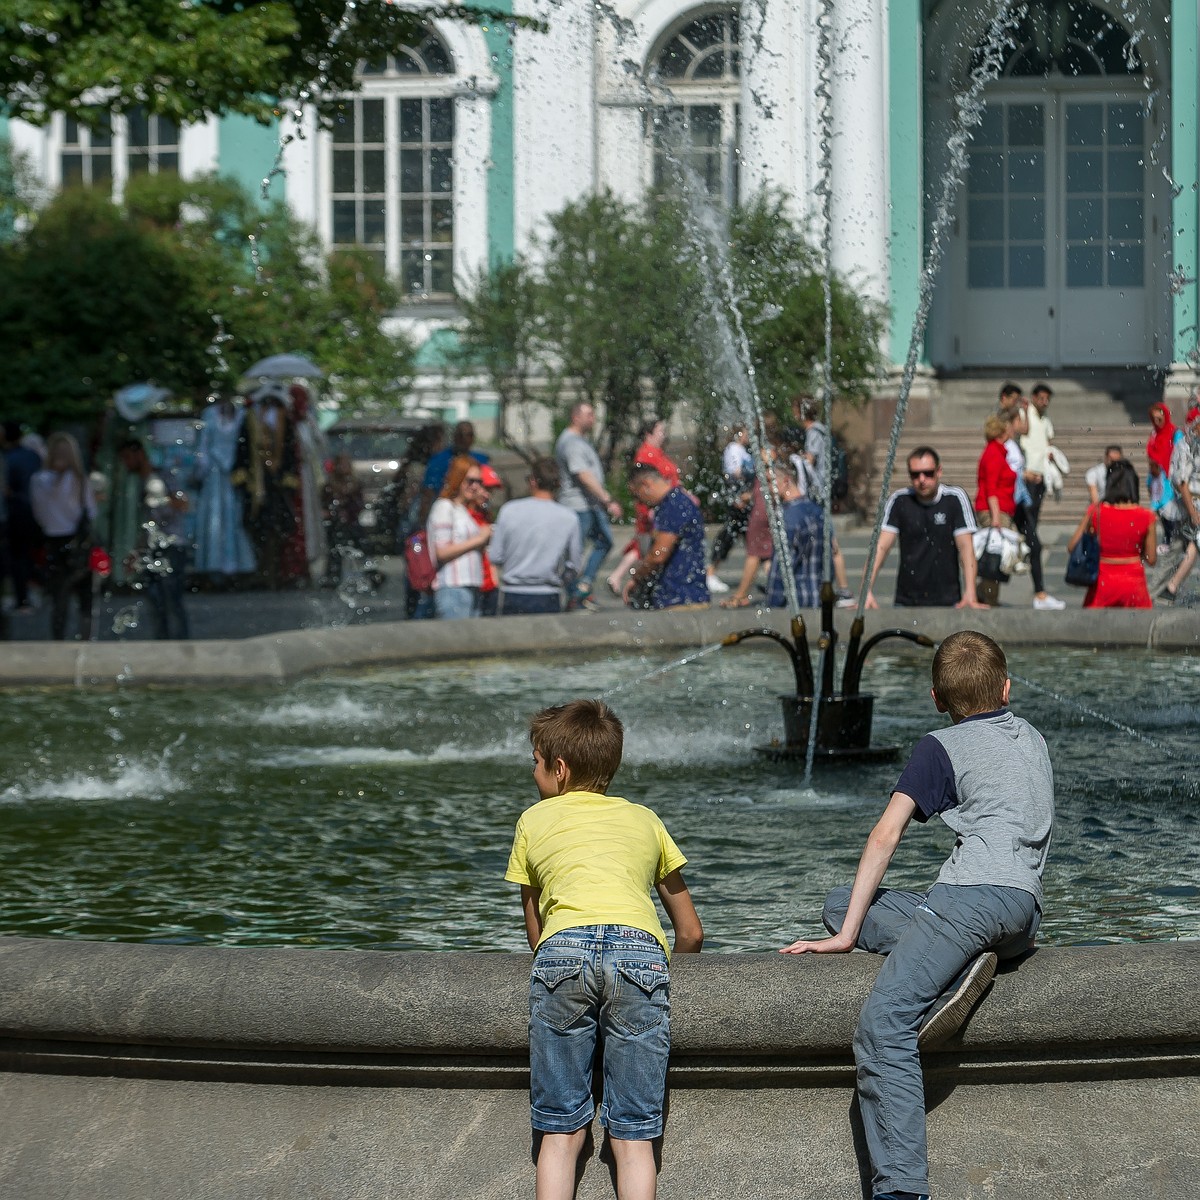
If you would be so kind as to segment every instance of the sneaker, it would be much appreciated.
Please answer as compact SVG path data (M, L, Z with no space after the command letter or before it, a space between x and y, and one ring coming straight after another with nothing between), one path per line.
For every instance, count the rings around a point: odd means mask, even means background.
M1052 596L1048 595L1041 598L1035 598L1033 601L1033 609L1041 611L1052 611L1065 609L1066 603Z
M589 594L578 599L577 603L578 609L588 612L600 612L600 605Z
M994 977L998 959L994 952L989 951L975 957L953 986L953 990L939 998L918 1034L918 1048L923 1049L943 1042L959 1030Z
M1156 596L1157 599L1167 604L1175 604L1177 597L1177 593L1172 591L1168 585L1164 585L1159 591Z
M724 594L730 591L730 586L713 573L706 577L707 586L710 593L715 594Z
M857 607L857 600L851 595L846 595L838 598L835 603L835 607L839 609L852 609Z

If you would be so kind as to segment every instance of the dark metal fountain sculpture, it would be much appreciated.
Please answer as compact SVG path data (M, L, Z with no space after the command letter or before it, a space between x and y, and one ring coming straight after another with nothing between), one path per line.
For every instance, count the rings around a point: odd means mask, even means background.
M824 651L816 733L815 758L822 761L877 761L895 758L897 746L870 746L874 696L859 691L862 672L868 654L881 642L890 638L901 638L932 649L934 642L927 636L900 629L882 630L863 643L864 621L860 615L852 623L845 660L840 693L834 693L834 652L838 638L833 617L835 595L831 582L823 583L821 595L821 630L816 649ZM730 647L750 638L763 637L779 643L791 658L795 680L795 693L780 695L784 725L784 739L755 749L780 762L806 758L811 726L812 708L817 692L803 616L796 614L791 621L792 640L769 628L751 629L729 634L722 643Z

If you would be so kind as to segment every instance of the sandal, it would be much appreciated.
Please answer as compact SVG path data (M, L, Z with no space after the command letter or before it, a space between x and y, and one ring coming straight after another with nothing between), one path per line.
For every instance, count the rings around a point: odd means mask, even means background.
M720 607L726 609L733 609L751 606L752 600L748 595L739 597L735 596L724 599L719 602Z

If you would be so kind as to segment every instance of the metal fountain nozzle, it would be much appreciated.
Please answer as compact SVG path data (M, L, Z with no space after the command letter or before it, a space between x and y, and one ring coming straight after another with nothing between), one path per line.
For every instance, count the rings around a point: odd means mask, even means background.
M792 619L792 634L798 638L795 645L783 635L769 628L749 629L728 634L721 641L722 646L732 646L750 638L761 637L774 641L787 652L792 663L797 695L804 696L812 696L813 680L812 667L804 637L804 629L803 620L798 615Z
M847 655L843 678L843 695L858 694L861 675L868 654L881 642L890 638L901 638L912 642L923 647L930 648L935 645L934 641L926 635L918 634L908 630L894 629L882 631L872 637L855 653L857 648L853 636Z

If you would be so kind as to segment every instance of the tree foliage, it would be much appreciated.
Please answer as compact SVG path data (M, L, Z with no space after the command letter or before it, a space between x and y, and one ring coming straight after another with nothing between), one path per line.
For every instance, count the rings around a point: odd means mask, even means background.
M666 416L686 400L701 444L716 442L722 422L743 418L718 358L711 293L714 283L710 251L678 199L654 195L637 207L602 193L571 204L550 218L534 267L524 261L500 264L481 275L463 305L462 361L484 368L504 406L542 398L555 407L580 395L601 407L605 417L599 445L607 468L647 414ZM748 339L757 389L765 409L790 422L790 398L798 392L815 393L824 356L824 302L819 257L776 195L762 194L732 212L722 232L735 298ZM884 313L841 278L832 279L834 391L847 398L862 398L878 370ZM716 309L732 322L718 285Z
M56 111L70 112L86 123L139 105L182 124L229 113L243 113L267 124L281 105L355 91L358 63L377 60L398 47L419 41L430 18L443 17L485 25L540 27L537 22L509 16L481 5L448 5L426 8L377 0L356 3L352 0L6 0L0 20L0 82L10 114L40 124Z
M280 351L298 350L313 356L327 371L331 388L351 401L384 400L408 384L414 349L406 339L384 333L379 322L398 299L375 261L354 253L322 257L316 237L278 206L265 217L239 185L218 178L182 181L172 174L131 178L123 206L88 189L66 189L45 208L34 226L0 249L0 346L8 369L0 378L0 408L39 427L97 416L115 390L134 381L152 380L191 400L230 386L255 359ZM258 272L248 252L250 232L256 235L260 259Z

